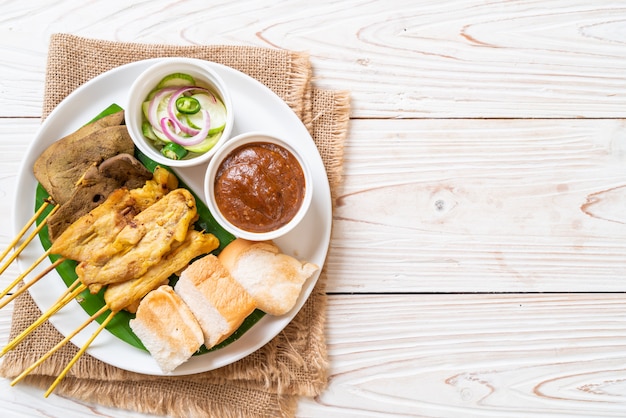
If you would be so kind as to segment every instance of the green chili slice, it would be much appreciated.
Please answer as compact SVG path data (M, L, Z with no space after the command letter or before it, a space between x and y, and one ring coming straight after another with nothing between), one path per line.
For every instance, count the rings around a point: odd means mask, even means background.
M196 98L188 96L182 96L177 99L175 104L177 109L180 113L187 114L194 114L200 111L201 106L199 102Z
M188 151L182 146L173 142L169 142L161 149L161 153L167 158L175 160L179 160L183 158L187 155Z

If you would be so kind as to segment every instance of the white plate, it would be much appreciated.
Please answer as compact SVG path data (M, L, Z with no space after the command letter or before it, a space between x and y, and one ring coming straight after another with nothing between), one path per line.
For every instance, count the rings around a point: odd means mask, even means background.
M222 77L232 92L235 120L233 135L251 131L262 131L291 139L293 146L300 148L309 160L314 179L314 196L309 212L297 228L276 242L285 253L323 266L328 249L332 219L330 191L325 169L317 148L305 127L289 107L269 89L254 79L231 68L213 63L206 63ZM19 196L14 207L14 221L15 235L25 225L34 212L36 181L32 172L34 162L45 148L58 139L76 130L111 104L116 103L124 108L127 102L127 91L133 80L146 68L160 59L153 59L128 64L109 71L89 81L74 91L53 110L40 128L21 166L18 181ZM319 276L319 271L305 283L297 304L290 313L279 317L265 316L236 341L219 350L193 357L174 371L171 375L184 375L212 370L239 360L263 346L279 333L293 318L309 296ZM123 369L144 374L159 375L163 373L149 354L124 342L105 330L90 346L88 353L104 362ZM47 310L67 287L54 270L29 290L34 300L42 311ZM88 315L77 302L73 301L49 320L62 334L67 335L87 319ZM204 166L176 170L177 174L203 199ZM36 238L18 258L19 267L23 271L45 251ZM71 341L81 347L97 327L93 323ZM51 264L46 258L31 274L33 276Z

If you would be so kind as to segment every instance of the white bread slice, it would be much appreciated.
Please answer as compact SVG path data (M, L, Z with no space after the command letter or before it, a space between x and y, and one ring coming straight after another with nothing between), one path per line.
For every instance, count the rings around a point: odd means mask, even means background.
M175 286L175 291L187 304L197 319L202 329L204 336L204 343L207 348L211 348L232 334L241 324L248 315L253 312L256 307L252 298L239 283L235 281L216 256L209 254L195 261L184 270Z
M130 320L129 324L132 330L142 342L163 371L167 374L186 361L200 348L204 341L201 328L190 310L169 285L163 285L149 293L143 298L137 310L135 319Z
M316 265L305 261L300 261L281 252L277 245L270 241L255 242L237 238L226 246L218 257L231 274L247 291L251 295L259 309L271 315L282 315L290 311L294 306L301 292L304 282L320 268Z

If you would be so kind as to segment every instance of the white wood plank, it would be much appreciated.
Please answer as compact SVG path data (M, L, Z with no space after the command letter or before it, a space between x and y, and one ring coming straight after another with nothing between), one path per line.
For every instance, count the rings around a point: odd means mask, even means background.
M329 388L314 400L306 399L299 404L298 417L390 416L451 417L592 417L622 417L626 412L626 309L623 295L512 295L470 296L465 295L379 296L332 296L329 302L327 329L331 367Z
M626 217L623 212L626 195L626 127L622 120L354 120L346 146L344 165L344 183L335 212L334 233L328 263L330 292L398 292L619 291L626 290L623 274L626 269Z
M15 236L13 221L13 207L20 192L16 189L17 175L21 162L33 137L39 125L38 119L0 119L0 253L4 252ZM21 273L17 268L16 263L12 263L0 277L0 290L4 289ZM7 260L0 260L0 266L4 265Z
M309 52L315 67L316 81L320 86L352 91L354 117L414 117L425 118L474 117L623 117L626 113L626 48L623 43L623 23L615 17L626 12L626 1L606 1L602 2L543 0L521 2L443 1L438 2L405 0L383 1L354 0L339 2L325 0L312 3L306 0L285 2L240 0L225 2L188 1L184 2L131 2L120 0L84 2L38 0L28 1L8 0L3 2L0 26L1 79L0 116L36 116L40 114L48 39L51 33L62 32L109 40L190 45L213 43L256 45Z

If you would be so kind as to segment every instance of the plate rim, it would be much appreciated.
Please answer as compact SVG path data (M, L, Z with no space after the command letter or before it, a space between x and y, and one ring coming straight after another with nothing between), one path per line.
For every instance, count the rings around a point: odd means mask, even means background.
M317 263L320 268L305 284L294 309L282 317L272 317L266 315L241 337L230 345L219 350L195 356L206 362L193 358L169 374L163 373L149 353L132 346L106 331L94 341L87 351L91 355L110 365L133 372L150 375L188 375L212 370L240 360L260 348L281 332L292 320L310 296L318 280L327 257L332 227L332 203L327 175L322 159L312 137L302 122L288 105L268 87L245 73L225 65L200 59L196 60L231 78L239 79L244 83L251 83L268 99L288 113L291 123L299 124L301 128L298 138L305 132L308 141L298 142L295 146L305 146L307 158L312 158L315 180L313 201L318 203L318 215L327 220L325 227L320 229L319 243L316 248L317 260L307 260ZM60 123L56 120L83 95L115 77L145 68L155 62L168 59L165 57L140 60L118 66L102 73L84 83L75 89L52 110L37 130L20 165L17 182L18 190L29 190L22 187L26 184L35 184L32 193L19 193L14 200L12 222L16 235L25 223L19 220L21 211L26 207L30 210L28 217L32 216L37 182L34 178L31 161L37 158L33 156L42 143L46 144L44 136L54 125ZM135 351L148 362L140 365L134 362L113 361L107 356L102 354L111 338ZM86 312L73 300L68 306L57 313L49 321L63 336L68 335L66 323L73 320L66 318L78 309L87 317ZM34 251L32 242L18 258L19 271L24 271L31 260L43 252L41 244L37 238L35 245L40 252ZM49 306L40 296L43 283L38 283L28 291L39 309L44 310ZM81 345L98 325L92 324L71 340L76 345ZM181 169L173 169L188 185L189 177L198 168L192 168L190 174ZM83 121L67 121L66 135L78 128L77 124L86 122L90 119ZM47 258L29 275L34 275L51 264ZM55 270L40 282L53 278L65 286ZM272 331L263 336L253 330L264 327ZM200 199L206 200L202 190L192 187ZM116 101L123 109L126 105L126 96L125 99ZM235 111L235 125L239 117ZM311 146L316 150L311 156ZM237 350L241 344L248 346ZM219 355L232 352L236 352L230 355ZM296 229L289 234L298 233ZM276 239L279 246L281 239ZM128 86L133 82L129 79Z

